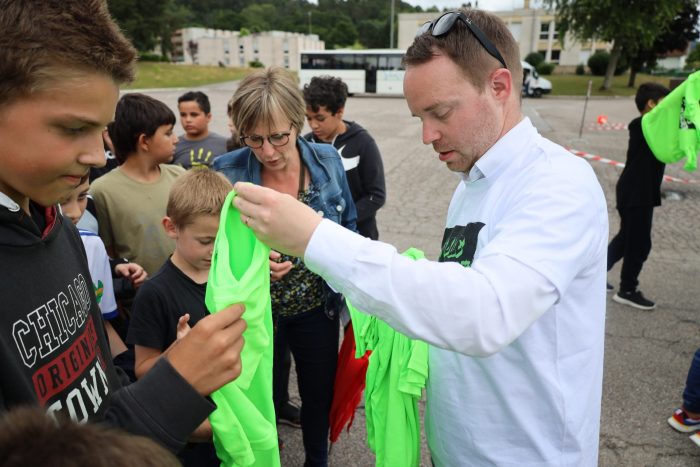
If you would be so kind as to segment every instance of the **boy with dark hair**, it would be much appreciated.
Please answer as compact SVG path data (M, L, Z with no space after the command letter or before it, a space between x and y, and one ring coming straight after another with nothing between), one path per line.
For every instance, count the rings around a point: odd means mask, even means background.
M357 209L357 225L359 233L374 240L378 239L378 231L376 221L376 213L385 203L386 195L383 165L379 150L374 140L366 130L355 122L343 120L344 110L348 92L346 84L339 78L328 76L312 77L309 84L304 86L303 92L306 103L306 117L312 132L305 135L305 139L314 142L330 143L337 149L341 157L352 196Z
M135 346L135 370L137 377L141 378L177 339L178 327L186 309L189 326L193 326L209 313L205 304L205 294L216 234L218 230L220 213L227 195L232 189L231 183L221 174L208 169L195 169L182 176L174 183L169 195L166 215L161 221L166 234L175 241L175 249L172 255L152 278L146 282L136 296L132 309L132 317L127 342ZM220 465L213 444L209 443L193 443L180 455L185 465ZM211 440L211 428L207 423L196 435Z
M172 252L174 245L159 226L167 203L168 193L175 179L186 172L180 167L170 164L177 139L173 132L176 117L165 104L146 95L133 93L124 95L117 104L115 119L108 127L110 137L121 165L95 181L91 189L98 216L99 233L111 257L125 258L129 261L141 264L149 275L153 275Z
M0 413L20 405L43 406L49 413L82 421L104 421L136 434L149 436L175 452L183 446L188 436L215 408L205 397L240 374L240 353L245 322L241 320L242 306L234 305L204 320L184 337L141 381L122 388L126 376L113 366L95 295L87 283L91 280L84 249L76 228L58 212L55 205L88 177L90 168L104 165L101 131L112 120L121 84L133 78L136 52L110 17L104 0L25 1L0 0L0 102L4 106L0 119L0 262L0 349Z
M637 289L639 275L651 249L651 236L653 208L661 205L660 188L666 166L654 156L643 135L641 122L642 116L651 110L669 93L669 89L657 83L647 82L639 87L635 96L635 103L641 115L629 123L629 140L626 163L616 186L617 209L620 216L620 231L610 242L608 248L607 266L608 272L619 260L623 260L621 275L620 289L612 298L616 302L646 311L655 308L656 304L647 298ZM607 284L608 291L612 291L614 286Z
M226 137L210 131L208 127L212 117L210 103L207 95L199 91L189 91L178 98L178 108L182 125L185 132L178 141L173 162L187 169L197 166L211 166L214 158L226 152Z

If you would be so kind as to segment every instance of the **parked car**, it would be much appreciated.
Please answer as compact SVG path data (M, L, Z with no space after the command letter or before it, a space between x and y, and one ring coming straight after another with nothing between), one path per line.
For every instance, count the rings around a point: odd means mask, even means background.
M527 62L521 61L524 76L523 79L523 86L522 95L526 97L540 97L544 94L550 93L552 89L552 85L550 81L540 76L536 69Z

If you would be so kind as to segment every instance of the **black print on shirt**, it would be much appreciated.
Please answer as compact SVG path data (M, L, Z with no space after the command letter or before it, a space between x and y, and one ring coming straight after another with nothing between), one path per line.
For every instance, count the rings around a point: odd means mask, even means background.
M470 267L474 259L478 238L478 234L485 224L481 222L470 223L464 226L455 226L450 228L446 228L443 236L441 252L438 262L456 262L465 267Z

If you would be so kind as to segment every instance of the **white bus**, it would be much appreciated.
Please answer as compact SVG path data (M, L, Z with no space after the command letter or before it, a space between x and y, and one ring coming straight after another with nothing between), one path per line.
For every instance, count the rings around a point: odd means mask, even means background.
M396 49L369 49L361 50L339 49L337 50L317 50L300 52L300 66L299 75L301 87L309 83L312 77L327 75L339 77L347 84L349 94L355 94L372 93L390 95L403 95L403 85L404 69L400 63L405 51Z

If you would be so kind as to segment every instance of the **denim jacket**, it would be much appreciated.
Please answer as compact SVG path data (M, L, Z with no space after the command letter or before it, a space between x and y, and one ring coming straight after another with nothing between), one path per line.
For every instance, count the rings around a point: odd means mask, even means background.
M343 166L338 152L332 145L311 143L298 136L297 147L301 157L310 174L310 183L314 188L312 197L309 201L309 206L323 216L357 233L356 221L357 217L356 210L348 185ZM255 156L250 148L244 147L222 155L216 158L212 165L214 169L222 173L233 183L244 180L261 186L261 173L262 165ZM339 294L335 294L328 288L325 310L326 314L332 318L336 315L341 302Z

